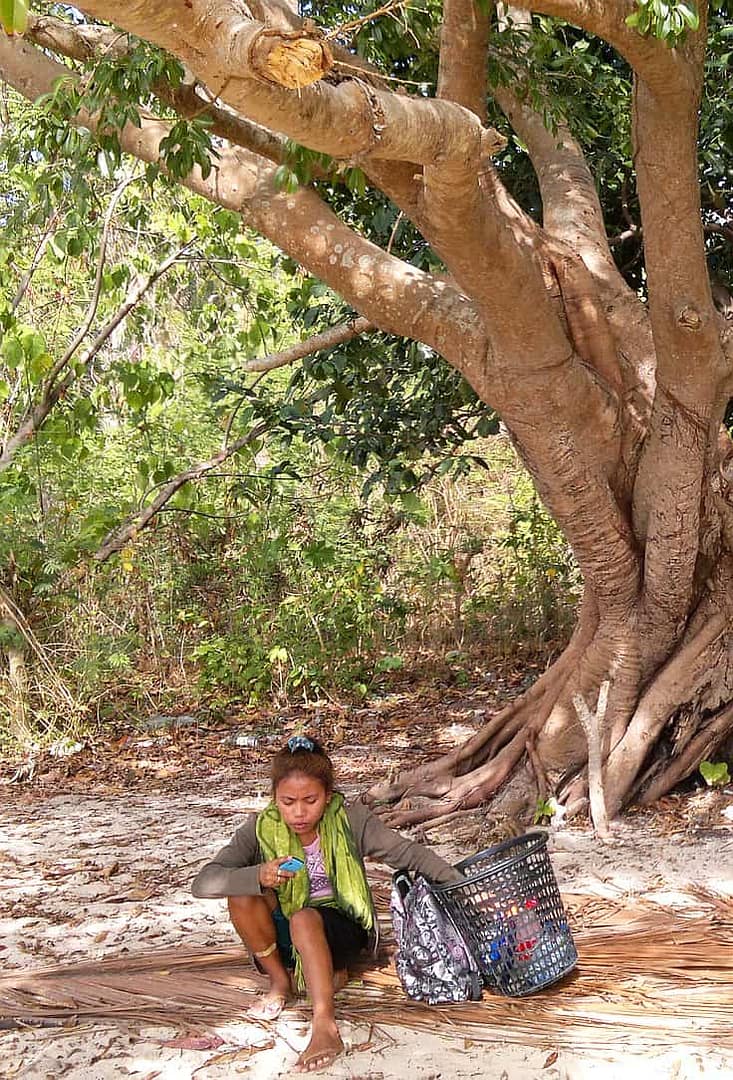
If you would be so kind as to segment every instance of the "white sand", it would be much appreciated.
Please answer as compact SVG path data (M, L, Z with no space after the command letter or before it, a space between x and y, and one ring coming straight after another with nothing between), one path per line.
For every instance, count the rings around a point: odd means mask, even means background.
M4 885L0 909L0 954L5 972L176 945L211 946L235 943L222 902L192 899L187 888L196 868L230 836L246 808L256 806L261 792L253 783L249 798L229 800L226 786L213 784L200 794L59 795L43 800L11 793L0 818L0 868ZM248 1055L247 1045L263 1041L263 1029L241 1021L211 1029L225 1044L213 1050L186 1050L160 1046L181 1032L136 1024L86 1023L74 1028L0 1032L0 1077L78 1080L136 1077L140 1080L208 1080L244 1074L257 1080L287 1075L308 1034L302 1023L286 1016L273 1029L274 1046ZM683 1048L649 1055L631 1043L623 1053L552 1052L554 1048L440 1036L437 1019L435 1036L394 1027L373 1031L369 1047L348 1052L319 1076L357 1080L443 1080L483 1076L495 1080L585 1080L631 1080L637 1076L658 1080L733 1077L733 1057L711 1046L704 1053ZM610 896L643 895L666 904L685 902L684 887L691 882L733 895L733 797L718 798L703 826L665 837L658 829L652 835L641 819L631 817L610 846L596 843L586 828L560 830L551 840L552 861L563 890ZM367 1043L370 1032L341 1025L347 1048ZM455 859L471 853L446 843L435 845L444 856ZM206 1061L239 1050L219 1064Z

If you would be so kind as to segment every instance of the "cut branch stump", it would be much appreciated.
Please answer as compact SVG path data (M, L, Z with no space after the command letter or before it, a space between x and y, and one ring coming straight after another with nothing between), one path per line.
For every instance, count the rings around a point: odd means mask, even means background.
M591 819L596 836L605 840L611 836L611 831L606 806L603 776L603 764L604 726L610 686L610 682L606 679L601 685L595 712L591 712L582 696L578 694L573 694L573 704L585 734L588 746L588 789Z

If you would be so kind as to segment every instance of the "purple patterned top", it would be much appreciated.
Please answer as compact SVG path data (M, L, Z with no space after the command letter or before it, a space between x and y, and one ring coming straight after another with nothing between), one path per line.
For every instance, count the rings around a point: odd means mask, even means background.
M333 887L325 869L323 855L320 844L320 840L317 835L312 843L304 848L306 868L310 881L310 899L325 899L333 896Z

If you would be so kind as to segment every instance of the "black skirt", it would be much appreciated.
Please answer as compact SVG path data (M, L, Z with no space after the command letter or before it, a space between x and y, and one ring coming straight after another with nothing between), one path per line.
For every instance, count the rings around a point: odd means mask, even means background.
M337 907L325 905L311 907L320 915L323 922L325 936L330 950L334 969L336 971L348 968L368 944L368 932ZM295 953L290 934L289 922L278 907L273 913L278 950L285 966L291 970L295 965ZM265 973L255 957L255 964L260 972Z

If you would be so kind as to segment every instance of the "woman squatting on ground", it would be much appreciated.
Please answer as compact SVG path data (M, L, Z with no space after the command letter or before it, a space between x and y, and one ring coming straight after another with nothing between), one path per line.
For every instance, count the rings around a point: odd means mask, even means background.
M194 897L227 898L231 920L242 941L249 947L258 970L269 978L269 990L249 1012L256 1019L273 1020L279 1015L295 988L307 989L313 1010L311 1037L297 1064L298 1071L310 1071L328 1066L344 1048L335 1020L334 993L346 983L349 964L367 947L376 945L377 922L363 861L365 857L442 882L456 881L462 875L435 853L388 828L361 803L348 804L335 788L332 761L314 739L301 735L292 737L271 761L272 801L262 812L250 815L231 840L197 875L191 887ZM288 869L285 864L294 858L303 861L302 869Z

